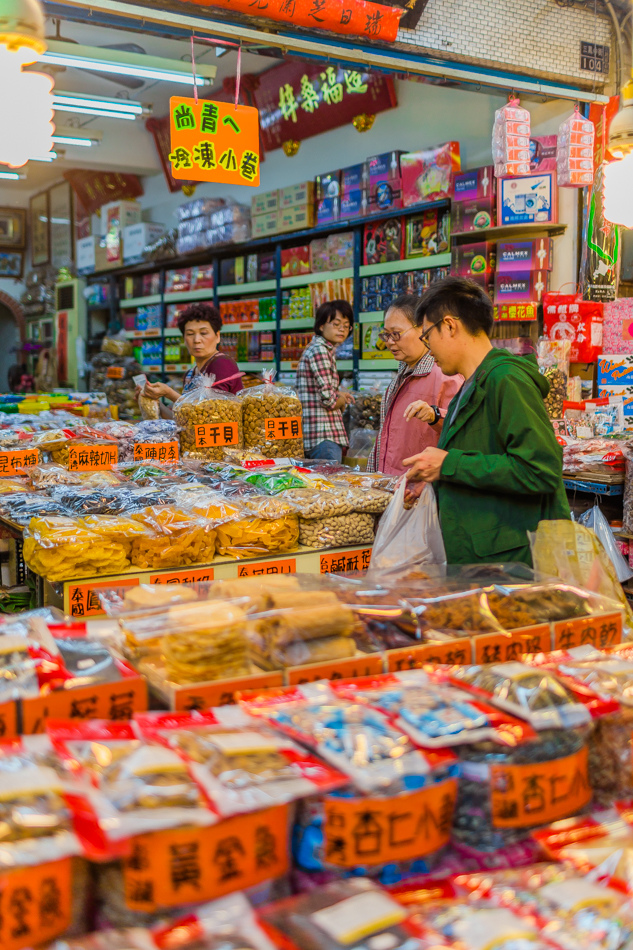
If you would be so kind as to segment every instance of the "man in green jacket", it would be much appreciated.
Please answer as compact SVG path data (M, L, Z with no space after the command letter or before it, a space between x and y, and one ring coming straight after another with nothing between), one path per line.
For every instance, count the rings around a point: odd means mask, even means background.
M493 308L489 297L476 283L453 276L433 285L422 298L415 319L424 331L421 336L444 374L462 374L466 382L450 403L437 447L428 448L403 462L412 466L406 475L408 482L436 482L441 528L449 564L518 561L532 564L527 532L535 530L540 520L571 518L562 478L562 453L543 403L550 386L539 372L535 357L516 356L491 346L489 337L493 324Z

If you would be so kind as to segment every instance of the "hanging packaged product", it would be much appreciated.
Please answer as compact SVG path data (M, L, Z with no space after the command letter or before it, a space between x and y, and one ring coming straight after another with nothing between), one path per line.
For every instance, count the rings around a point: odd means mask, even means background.
M582 187L592 184L594 168L594 149L595 127L593 121L583 118L576 104L573 114L561 123L558 130L556 159L557 165L558 185L565 187Z
M563 419L563 404L567 397L567 386L569 375L569 355L571 348L571 343L567 340L553 340L541 339L538 344L537 357L540 371L550 385L550 390L544 401L548 415L553 419Z
M235 396L214 388L215 376L202 374L194 378L193 388L181 396L173 405L174 416L180 430L180 446L182 454L201 459L222 460L224 447L231 446L239 448L243 447L242 422L242 404Z
M510 98L509 102L495 112L495 117L492 140L492 150L496 177L528 175L530 171L530 113L525 109L521 108L518 98Z
M163 713L138 715L136 721L144 736L175 751L182 757L222 818L329 792L347 783L346 776L318 760L290 739L281 735L259 721L252 719L238 707L227 706L197 713Z
M80 782L98 825L107 841L115 842L138 834L186 825L204 826L214 824L217 820L197 782L180 756L157 743L152 743L140 738L132 723L101 720L47 720L47 731L56 752L63 761L67 770Z
M267 458L304 458L302 420L302 405L295 391L289 387L273 383L274 370L263 371L265 381L263 385L243 390L239 396L243 409L244 433L244 448L256 448Z
M571 344L569 356L570 362L590 363L597 360L602 350L603 318L603 303L583 300L581 294L565 294L550 292L543 295L544 335L551 340L569 340Z

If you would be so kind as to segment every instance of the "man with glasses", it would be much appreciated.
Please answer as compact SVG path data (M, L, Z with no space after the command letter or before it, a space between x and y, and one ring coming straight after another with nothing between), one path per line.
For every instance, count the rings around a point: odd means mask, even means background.
M542 520L571 518L562 478L562 453L543 403L550 388L532 356L517 356L492 346L489 338L493 325L493 305L485 292L476 283L454 276L432 286L422 297L415 316L423 331L420 337L446 375L460 374L467 380L449 406L437 447L431 447L404 460L413 495L416 482L436 482L440 520L448 563L462 563L519 561L532 564L528 536Z
M398 371L385 393L381 405L379 432L367 466L368 471L380 471L393 476L402 475L406 470L402 460L413 453L421 452L426 446L436 446L449 403L464 381L461 376L446 377L436 364L427 347L419 338L420 333L416 323L416 309L420 298L412 295L401 295L394 300L386 312L384 327L379 336L399 363Z

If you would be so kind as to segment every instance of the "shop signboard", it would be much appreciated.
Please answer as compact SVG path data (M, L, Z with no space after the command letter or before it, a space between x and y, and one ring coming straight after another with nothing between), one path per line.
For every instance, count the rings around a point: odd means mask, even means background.
M143 188L137 175L130 173L81 169L75 169L63 173L63 177L69 182L86 215L94 213L104 204L121 200L132 200L143 195Z
M260 153L259 118L257 108L231 103L182 97L171 97L170 102L171 173L175 179L219 182L225 184L258 187L260 182Z

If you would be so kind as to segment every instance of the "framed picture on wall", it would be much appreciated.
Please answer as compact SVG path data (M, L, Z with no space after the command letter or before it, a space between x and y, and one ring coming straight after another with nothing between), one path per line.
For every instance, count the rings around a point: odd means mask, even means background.
M63 182L49 189L50 246L50 260L52 265L57 268L69 265L73 259L73 209L71 185L67 182Z
M23 276L23 265L24 251L10 251L0 250L0 278L19 278Z
M26 211L22 209L7 208L3 207L0 210L0 247L23 249L25 245L26 225Z
M49 193L45 191L31 198L29 204L32 250L32 265L37 266L49 263L50 257L49 200Z

